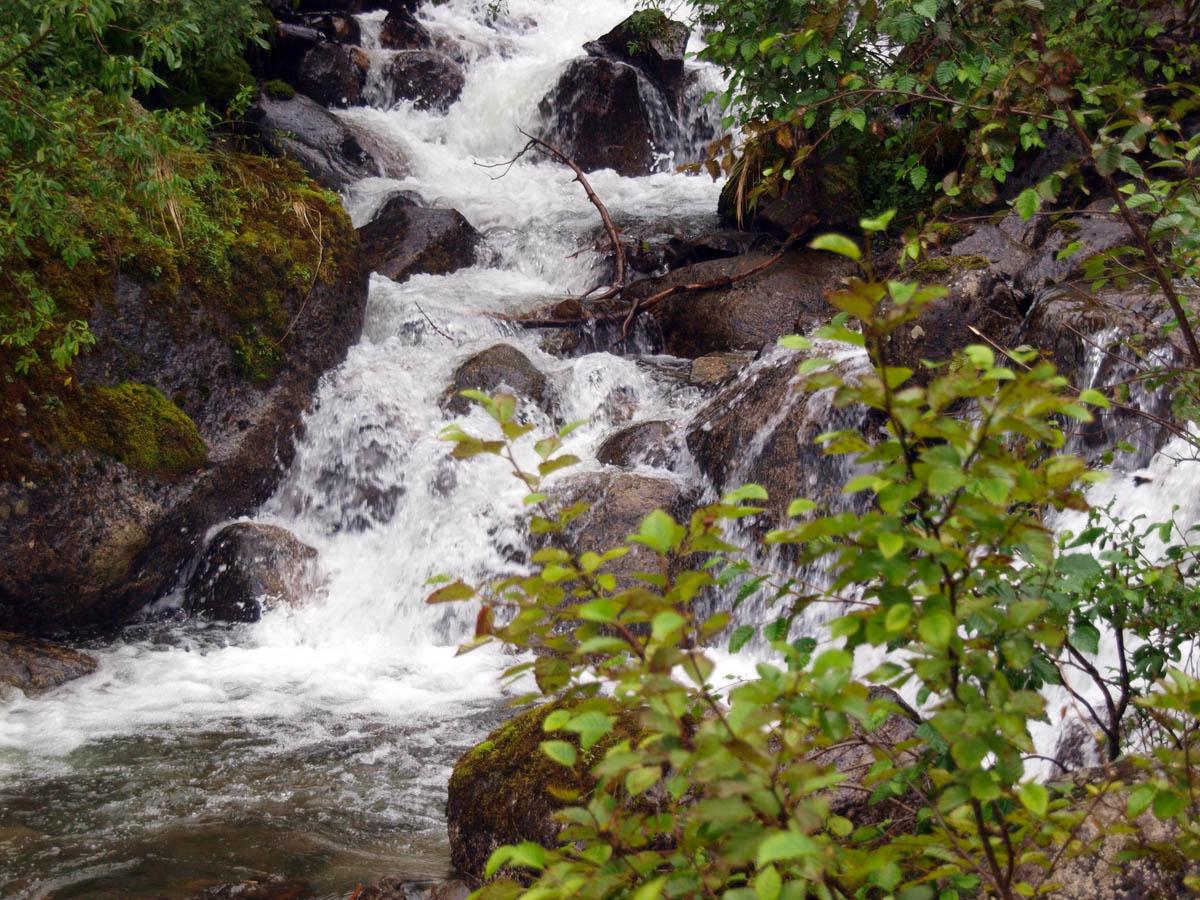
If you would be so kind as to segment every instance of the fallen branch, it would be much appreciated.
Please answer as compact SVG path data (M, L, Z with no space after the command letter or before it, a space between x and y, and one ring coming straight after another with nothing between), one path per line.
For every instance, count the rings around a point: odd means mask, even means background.
M627 267L625 255L617 230L607 207L595 192L582 169L569 157L559 149L551 144L520 129L520 133L528 139L526 146L511 159L503 163L493 164L476 164L483 168L494 168L505 167L505 172L496 178L503 177L517 160L533 149L539 150L572 170L576 180L583 188L589 200L598 212L613 249L615 264L615 282L603 293L593 298L594 303L617 296L624 290L627 282Z

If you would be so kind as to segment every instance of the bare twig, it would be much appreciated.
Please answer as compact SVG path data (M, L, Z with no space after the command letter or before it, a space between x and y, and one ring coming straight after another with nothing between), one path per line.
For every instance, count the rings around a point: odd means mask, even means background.
M418 302L414 300L414 304L425 320L435 332L453 343L455 338L453 338L439 327L425 311Z
M615 266L615 282L603 293L592 299L598 301L617 296L624 290L627 282L627 267L624 250L610 213L606 206L596 193L580 166L558 148L542 139L520 129L520 133L529 140L524 148L510 160L499 164L476 164L483 168L495 168L504 167L505 171L495 178L503 178L515 163L532 149L536 149L571 169L575 176L575 180L583 187L588 199L598 212L613 249Z

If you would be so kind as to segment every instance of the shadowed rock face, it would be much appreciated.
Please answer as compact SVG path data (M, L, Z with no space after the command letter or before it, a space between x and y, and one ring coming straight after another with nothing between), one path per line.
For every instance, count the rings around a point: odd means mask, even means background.
M608 59L589 57L573 61L538 109L549 124L544 137L586 171L612 169L624 176L646 175L654 170L656 146L665 131L663 121L670 116L666 99L655 85L633 66Z
M365 263L369 269L401 283L415 273L445 274L475 264L483 238L458 211L450 209L430 209L416 206L408 196L399 195L389 200L371 222L359 229Z
M0 686L7 685L33 695L44 692L72 680L92 673L97 667L97 661L88 654L44 641L0 631Z
M309 203L310 217L321 216L322 265L304 284L292 277L293 254L316 254L315 241L290 203L266 205L244 221L247 242L237 245L232 282L220 291L205 282L162 283L120 275L98 286L89 322L98 344L76 363L76 378L82 396L65 438L33 449L31 457L45 475L0 484L0 545L21 548L0 563L0 628L33 634L115 627L168 589L212 526L248 511L268 497L294 453L293 440L320 376L340 362L360 331L368 287L354 230L342 209L327 203L293 167L248 159L248 176L269 174Z
M400 101L412 101L416 109L445 112L461 95L465 82L465 76L461 66L445 54L435 50L418 49L399 52L387 60L382 76L388 88L378 105L389 107Z
M470 401L459 395L459 391L475 389L490 393L502 389L507 389L549 411L553 408L553 394L547 378L523 353L507 344L497 344L470 357L457 368L447 393L446 407L453 413L462 414L468 411L471 405Z
M314 564L318 552L283 528L255 523L239 523L227 527L217 534L206 549L186 588L186 608L188 612L212 620L228 622L254 622L259 620L263 612L279 604L298 605L315 589Z
M602 443L597 453L597 459L604 464L631 468L641 464L665 468L671 468L680 450L675 435L674 427L667 421L647 421L628 426L613 433Z
M299 63L296 85L300 91L323 105L342 108L361 105L363 101L362 89L365 83L369 62L362 52L334 43L319 43L306 52Z

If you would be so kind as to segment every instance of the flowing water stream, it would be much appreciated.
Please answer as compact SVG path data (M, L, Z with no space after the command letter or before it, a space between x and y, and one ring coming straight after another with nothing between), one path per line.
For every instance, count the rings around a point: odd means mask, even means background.
M294 463L255 520L283 525L318 549L323 588L301 608L275 610L253 626L207 628L170 619L131 629L117 642L91 648L101 663L96 674L39 699L8 698L0 708L0 896L29 898L185 896L207 883L277 875L304 878L328 897L345 897L357 882L388 874L439 877L448 869L443 812L445 786L453 761L504 715L498 673L510 660L487 650L455 659L455 646L468 632L470 613L424 606L425 580L439 571L465 577L512 568L522 488L499 464L451 465L437 435L448 419L440 403L457 362L502 338L520 347L552 378L563 419L593 419L571 437L571 449L587 461L611 424L602 406L615 387L636 401L635 419L678 415L699 399L692 390L631 359L596 353L565 361L541 353L535 336L511 333L490 314L522 311L550 297L582 293L603 278L594 244L595 211L565 168L522 159L502 178L476 164L503 162L524 146L519 129L538 125L537 104L584 42L602 35L634 10L634 0L510 0L507 15L489 25L484 4L455 0L429 9L431 25L456 39L468 58L466 91L446 115L400 108L349 110L346 117L405 146L413 174L402 182L371 178L349 189L345 202L360 225L397 189L417 190L429 205L456 207L488 238L487 263L446 276L418 276L403 284L373 276L363 338L322 382ZM600 171L592 182L617 217L712 219L719 188L708 179L661 174L631 179ZM369 13L362 22L368 46L383 17Z
M507 329L492 315L525 311L552 297L583 293L604 278L595 242L596 213L566 169L523 159L503 176L478 164L502 163L523 147L519 129L538 125L538 104L585 41L598 37L634 10L635 0L509 0L506 14L490 24L485 3L453 0L425 11L431 25L456 41L468 62L465 92L445 115L410 108L348 110L346 119L404 145L413 171L405 180L365 179L344 197L357 224L364 224L394 190L416 190L429 205L457 208L487 237L486 262L447 276L417 276L402 284L373 275L363 337L342 365L323 379L292 467L254 520L283 525L318 550L322 588L300 608L272 610L253 626L206 627L167 616L130 629L118 641L91 648L100 661L98 673L39 699L7 698L0 707L0 895L7 897L185 897L206 884L275 875L307 879L324 897L345 897L356 882L387 874L437 878L449 868L443 817L445 785L454 761L505 714L498 674L510 660L489 649L456 659L455 646L470 630L470 611L424 606L425 581L437 572L470 578L519 566L521 487L496 460L453 465L437 435L448 419L441 401L457 363L501 339L519 346L553 381L561 420L590 419L569 438L571 451L595 468L595 448L612 426L612 391L634 401L633 419L685 418L701 396L645 359L596 353L565 360L542 353L536 336ZM713 220L719 184L667 173L628 179L607 171L591 176L596 190L620 219ZM1131 511L1189 502L1184 519L1197 520L1200 493L1188 488L1189 472L1160 453L1149 485L1121 475L1102 489ZM376 55L381 13L361 17L366 46ZM1038 737L1052 749L1061 719ZM715 75L698 70L696 98ZM163 613L181 601L175 594L161 603ZM466 423L485 427L478 411Z

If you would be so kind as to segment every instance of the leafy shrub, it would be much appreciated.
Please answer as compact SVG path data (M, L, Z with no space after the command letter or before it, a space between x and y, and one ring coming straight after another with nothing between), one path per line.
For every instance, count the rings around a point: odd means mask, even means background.
M849 457L859 473L844 490L866 497L861 511L826 514L805 498L791 502L792 525L768 533L761 546L737 544L729 525L762 512L763 488L749 484L680 523L658 510L623 545L611 548L573 547L566 528L583 507L556 508L545 485L547 476L578 461L563 451L562 434L536 442L537 469L520 466L517 445L533 428L516 420L514 397L467 392L498 423L499 438L477 437L453 425L444 432L458 458L500 454L530 491L531 530L552 540L533 555L529 573L477 587L458 581L438 587L429 602L481 601L476 637L463 650L496 640L535 656L507 670L559 704L545 719L543 753L566 769L588 768L596 786L589 793L551 788L566 803L557 848L525 843L497 850L486 874L503 874L478 892L477 897L792 898L1030 896L1050 890L1061 859L1089 851L1081 826L1098 796L1131 788L1114 772L1087 787L1086 796L1034 779L1033 724L1048 719L1040 688L1066 665L1091 660L1100 623L1120 629L1175 597L1195 604L1195 570L1137 554L1137 533L1112 538L1119 549L1086 566L1057 541L1046 519L1052 511L1088 509L1083 490L1098 475L1063 450L1063 421L1086 421L1105 398L1092 390L1080 393L1029 349L966 348L922 385L888 360L888 338L945 291L873 276L869 255L845 237L826 235L812 245L859 261L863 274L829 297L840 314L817 336L858 349L871 363L867 373L846 376L806 338L785 339L809 353L798 369L806 390L834 390L837 406L866 406L888 423L882 431L835 430L819 438L827 453ZM1173 735L1127 796L1131 818L1150 810L1187 836L1180 846L1196 859L1195 745L1200 686L1174 670L1161 692L1143 692L1137 706ZM856 822L831 808L831 790L849 783L826 759L850 741L870 748L867 769L859 787L882 812ZM722 690L709 647L724 635L736 651L757 633L773 651L751 677ZM876 686L907 690L916 697L924 719L911 738L893 744L876 738L897 705ZM787 544L801 563L821 563L827 576L817 584L767 567L763 550ZM653 550L661 564L625 587L608 568L636 543ZM1137 678L1143 687L1163 673L1175 638L1139 624L1139 634L1167 655L1143 660ZM764 626L734 625L730 609L754 594L766 598L778 617ZM806 610L836 609L825 644L794 632ZM587 763L575 747L590 751L631 718L640 728ZM1163 579L1162 600L1124 595ZM1089 530L1066 542L1086 547L1101 538ZM861 223L868 232L885 228L887 219ZM1123 832L1115 822L1101 836Z

